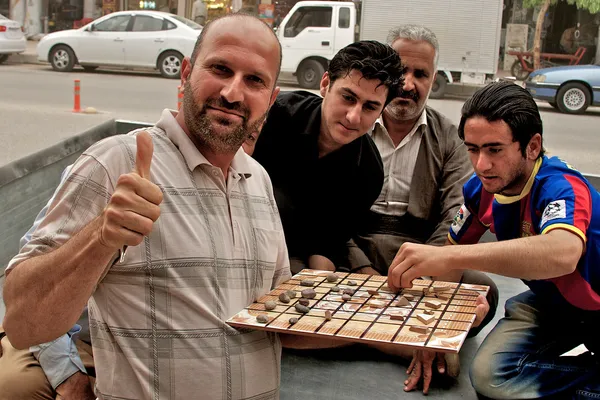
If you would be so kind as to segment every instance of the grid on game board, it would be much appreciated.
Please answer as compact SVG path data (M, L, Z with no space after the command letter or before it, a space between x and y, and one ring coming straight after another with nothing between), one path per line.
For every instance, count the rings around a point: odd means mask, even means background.
M259 327L275 331L299 332L360 340L402 344L415 347L424 347L458 352L475 318L476 295L486 294L488 287L418 279L413 281L413 287L396 294L388 288L386 277L355 274L337 273L338 282L328 282L326 278L328 271L303 270L229 320L235 326ZM309 312L305 315L295 309L301 291L309 288L315 289L316 296L308 301ZM279 294L288 290L294 290L299 295L286 303L279 301ZM353 295L349 301L344 302L342 296L345 289L353 290ZM264 303L270 300L276 302L276 309L266 311ZM397 305L398 298L406 294L408 299L408 305ZM268 320L265 324L257 322L255 317L264 313ZM303 280L312 280L313 286L302 285ZM298 322L292 325L289 318L297 318ZM340 287L339 293L330 290L335 286ZM445 293L444 298L438 298L436 293ZM330 319L325 318L326 311L331 313Z

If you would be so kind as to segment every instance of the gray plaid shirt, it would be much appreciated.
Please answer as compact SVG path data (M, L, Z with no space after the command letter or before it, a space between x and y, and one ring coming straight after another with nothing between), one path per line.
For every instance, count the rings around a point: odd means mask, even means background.
M192 143L169 111L165 110L155 127L149 129L155 146L150 179L160 187L164 195L160 217L142 244L128 249L124 261L111 264L89 302L90 324L97 376L97 395L101 399L278 399L279 393L281 346L277 336L260 331L238 331L223 322L290 276L287 250L269 176L260 165L240 149L233 159L226 183L220 168L211 165ZM55 250L102 212L115 188L118 177L133 170L136 151L135 132L106 139L92 146L77 161L31 241L10 263L9 268L14 268L24 259Z

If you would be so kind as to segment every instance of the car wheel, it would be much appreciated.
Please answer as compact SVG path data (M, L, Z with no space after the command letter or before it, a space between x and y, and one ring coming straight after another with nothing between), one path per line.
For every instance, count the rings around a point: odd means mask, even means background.
M435 80L432 86L432 89L430 94L430 98L435 99L440 99L444 97L446 91L447 83L445 76L442 75L442 73L437 73Z
M9 54L0 54L0 64L4 63L7 60L9 56Z
M525 81L530 74L530 72L524 69L520 61L518 59L512 64L511 71L512 75L518 80L523 81ZM533 68L532 64L527 61L525 61L525 63L529 69Z
M297 73L297 77L299 84L302 88L309 89L318 89L323 75L325 71L325 69L319 61L315 60L305 60L300 66Z
M52 67L55 71L64 72L68 72L72 71L75 64L75 55L72 49L68 46L60 45L52 49L50 56L50 63Z
M553 108L558 110L558 106L556 102L552 102L550 101L548 102Z
M557 95L557 106L560 111L564 113L568 113L577 114L585 112L591 102L591 95L587 87L580 83L569 83L560 88Z
M98 67L99 66L94 66L86 65L82 67L84 68L83 69L87 72L91 72L95 71Z
M183 57L179 52L169 51L162 54L159 59L158 64L158 68L160 72L163 77L172 79L176 79L180 78L180 76L182 65Z

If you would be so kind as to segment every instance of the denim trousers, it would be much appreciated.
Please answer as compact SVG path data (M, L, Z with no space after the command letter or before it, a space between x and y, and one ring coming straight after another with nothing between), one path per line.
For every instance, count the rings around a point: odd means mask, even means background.
M508 300L505 306L505 317L500 320L481 345L471 365L470 374L471 381L477 393L483 398L500 399L534 399L538 398L559 399L600 399L600 313L569 311L554 308L544 303L542 298L529 290ZM595 349L594 355L589 351L578 356L560 356L581 344L585 344L588 349Z

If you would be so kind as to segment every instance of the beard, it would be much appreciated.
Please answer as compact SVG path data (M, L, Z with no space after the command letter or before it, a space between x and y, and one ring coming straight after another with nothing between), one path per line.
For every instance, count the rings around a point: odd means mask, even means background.
M427 99L423 99L422 105L420 102L420 97L416 91L407 92L401 91L398 96L398 98L393 100L386 108L386 111L393 119L401 121L409 120L418 118L423 110ZM397 101L401 99L408 100L408 103Z
M198 144L207 147L214 153L235 153L248 138L252 133L258 131L266 118L267 112L255 121L249 124L249 109L241 103L230 103L221 97L207 99L204 105L201 108L195 101L192 91L192 86L188 80L185 85L183 104L184 117L185 123L193 141ZM207 106L234 111L242 115L242 123L236 124L225 118L216 118L215 121L222 126L230 127L225 133L220 133L215 130L213 126L213 122L207 113Z

